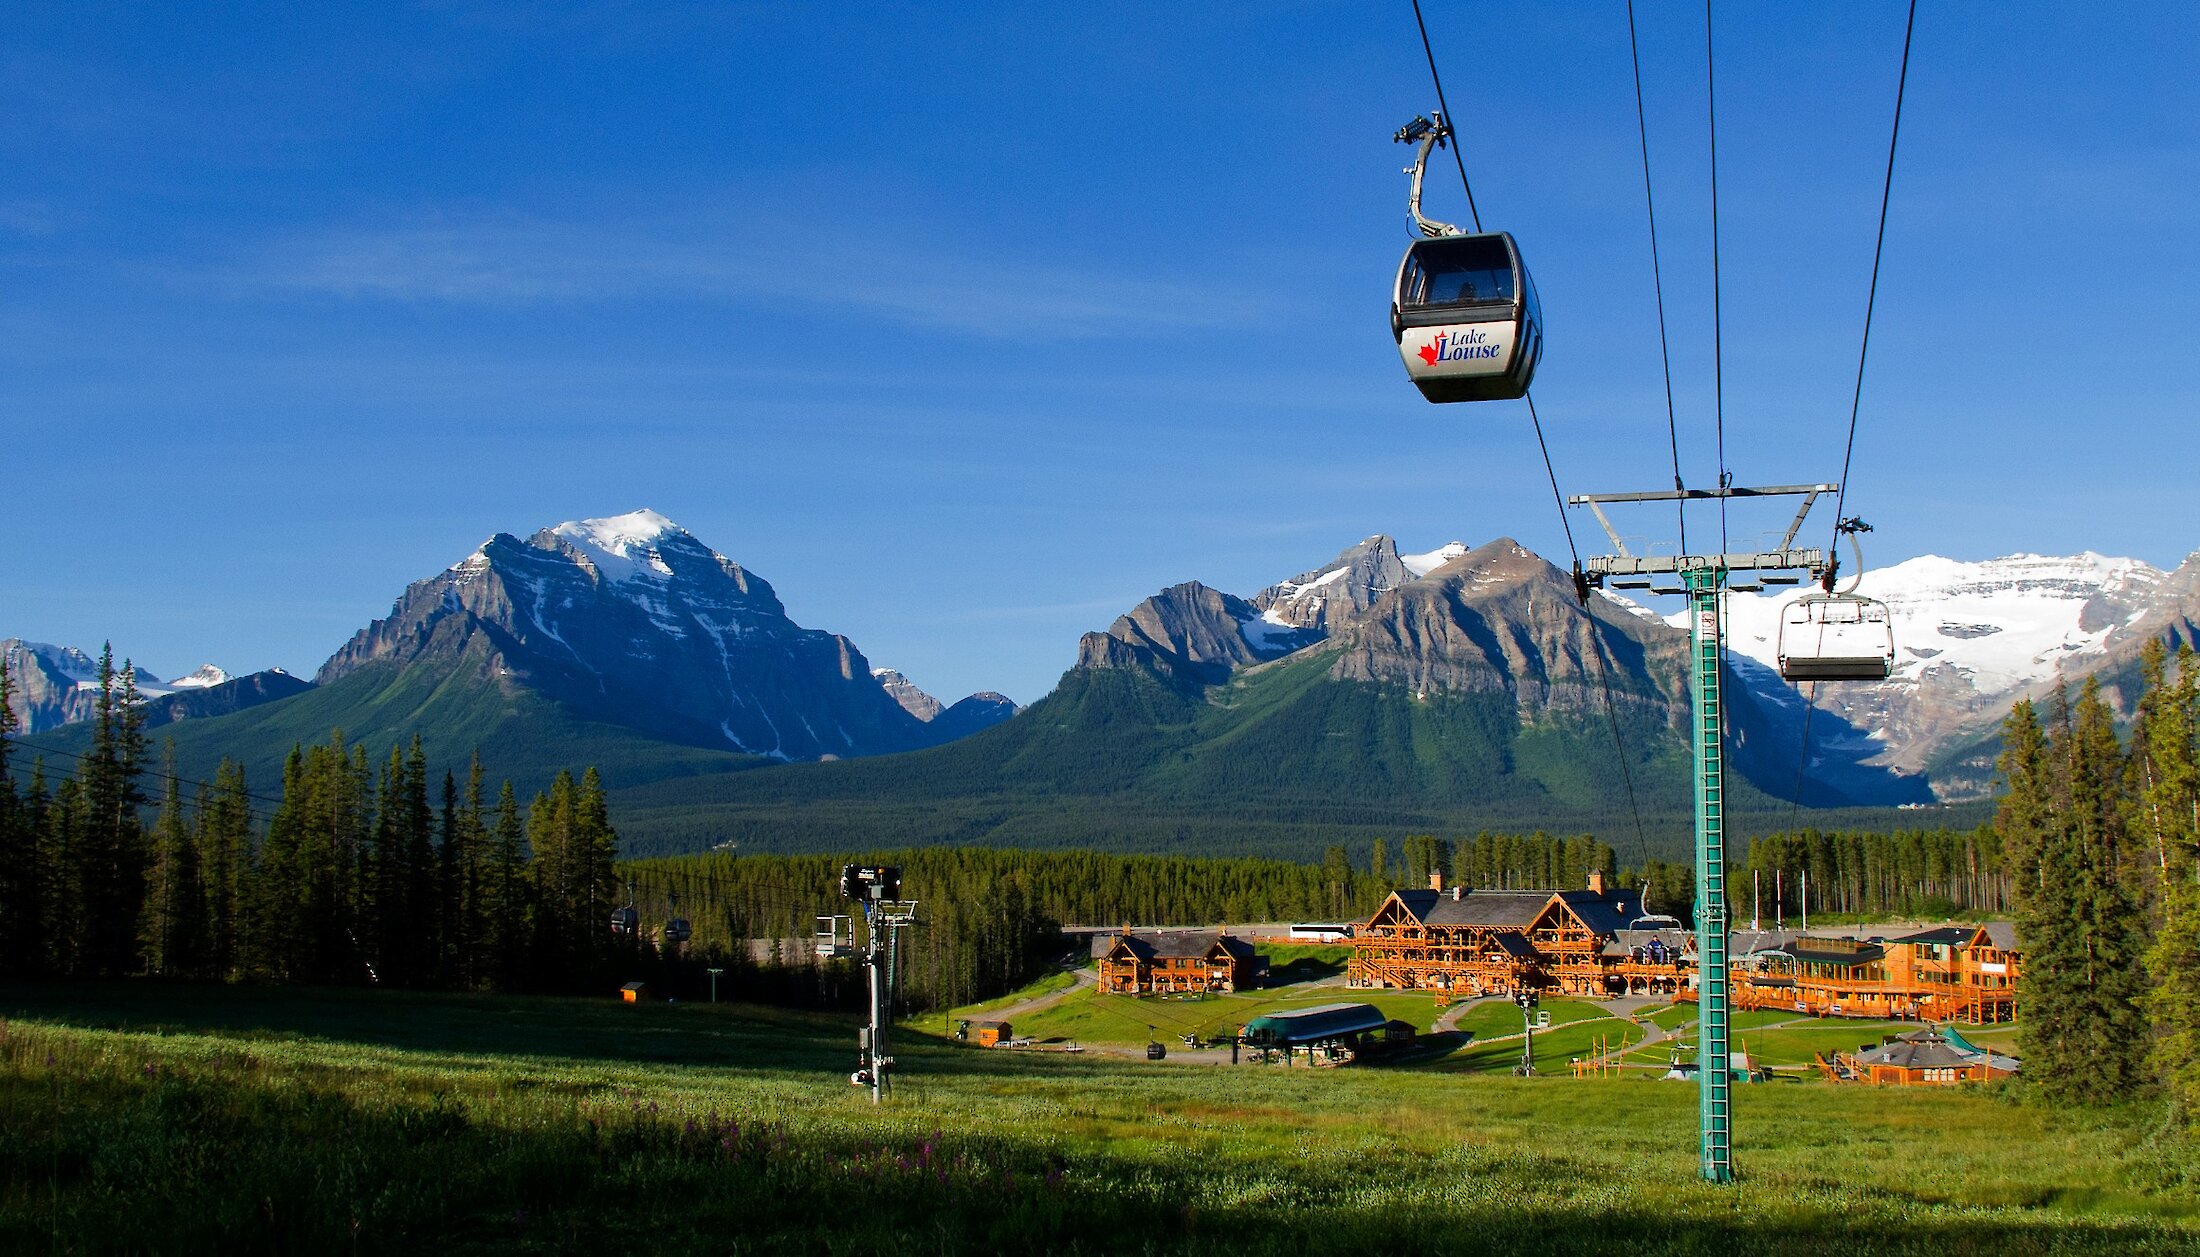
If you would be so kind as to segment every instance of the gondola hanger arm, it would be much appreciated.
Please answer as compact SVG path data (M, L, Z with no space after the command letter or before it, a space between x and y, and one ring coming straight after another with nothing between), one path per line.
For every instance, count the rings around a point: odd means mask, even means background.
M1464 234L1458 226L1424 217L1421 207L1426 161L1432 149L1444 146L1453 132L1441 111L1435 111L1432 117L1418 116L1394 134L1394 142L1417 144L1413 164L1403 172L1411 175L1409 194L1409 214L1415 227L1424 237L1437 238Z

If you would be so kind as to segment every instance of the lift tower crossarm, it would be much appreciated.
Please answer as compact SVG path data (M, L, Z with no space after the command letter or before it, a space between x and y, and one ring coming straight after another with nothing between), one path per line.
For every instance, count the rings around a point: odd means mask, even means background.
M1628 493L1574 495L1568 498L1569 506L1588 506L1608 535L1616 554L1585 559L1583 567L1592 584L1601 585L1607 576L1637 576L1702 571L1805 571L1815 578L1823 573L1828 564L1822 549L1792 545L1812 506L1821 494L1838 491L1838 484L1821 484L1669 490ZM1604 510L1603 505L1690 500L1760 498L1798 496L1805 499L1775 550L1699 555L1634 556Z

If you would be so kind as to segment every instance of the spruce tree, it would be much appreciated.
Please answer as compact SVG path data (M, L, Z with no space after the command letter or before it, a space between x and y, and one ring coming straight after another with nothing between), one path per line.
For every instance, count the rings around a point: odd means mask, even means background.
M2180 651L2175 683L2168 682L2166 652L2159 642L2150 642L2141 662L2145 687L2139 710L2134 752L2138 776L2141 823L2151 836L2157 925L2146 959L2152 985L2144 1004L2155 1031L2151 1062L2180 1118L2189 1121L2200 1108L2200 858L2200 753L2195 753L2200 734L2193 653L2189 646Z
M207 971L216 978L236 977L244 963L247 905L251 879L252 817L251 800L242 766L224 757L219 767L211 790L203 798L198 810L198 845L202 854L205 912L208 924Z
M4 658L0 656L0 975L26 976L39 970L40 947L38 906L42 898L38 844L30 802L19 794L10 770L16 719L14 705L16 682Z

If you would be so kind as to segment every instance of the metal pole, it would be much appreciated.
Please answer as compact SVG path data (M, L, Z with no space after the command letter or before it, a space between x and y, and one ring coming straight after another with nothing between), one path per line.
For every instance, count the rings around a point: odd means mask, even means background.
M1727 911L1724 880L1721 616L1725 568L1715 565L1681 572L1690 603L1694 729L1698 974L1700 1021L1699 1079L1700 1089L1700 1173L1705 1180L1716 1183L1732 1182Z
M868 979L869 1029L865 1064L869 1077L871 1097L874 1104L880 1104L885 1092L882 1018L880 1012L883 989L882 973L883 951L880 945L878 924L871 902L864 901L863 912L867 927L865 961Z

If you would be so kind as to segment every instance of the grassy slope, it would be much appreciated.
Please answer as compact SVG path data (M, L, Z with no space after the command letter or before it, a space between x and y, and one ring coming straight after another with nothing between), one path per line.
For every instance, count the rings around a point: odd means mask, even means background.
M746 1008L231 989L186 990L130 985L0 989L0 1249L11 1251L605 1251L645 1242L650 1252L1337 1252L1902 1253L2191 1252L2200 1242L2192 1190L2168 1184L2182 1160L2145 1144L2139 1120L2050 1112L1977 1094L1790 1085L1736 1091L1738 1185L1715 1189L1694 1180L1695 1089L1643 1081L1445 1077L1418 1070L1176 1066L964 1049L905 1039L898 1098L876 1111L843 1081L853 1030L846 1020Z

